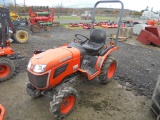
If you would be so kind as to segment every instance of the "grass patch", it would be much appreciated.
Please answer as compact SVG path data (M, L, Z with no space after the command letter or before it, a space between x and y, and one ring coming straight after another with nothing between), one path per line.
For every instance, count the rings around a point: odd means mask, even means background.
M81 20L81 17L79 16L74 17L70 16L60 16L59 20L57 16L53 17L56 18L54 19L58 21L61 20ZM108 21L109 20L114 21L118 19L117 17L108 17L100 16L96 16L95 19L96 20Z
M59 20L57 16L54 16L54 20L57 20L55 21L60 20L81 20L81 17L79 16L74 17L70 16L60 16ZM104 20L102 21L106 20L105 21L109 20L113 21L111 20L116 20L119 18L115 17L107 17L101 16L97 16L96 15L95 20ZM29 16L21 16L19 17L23 18L27 17L25 18L29 19Z

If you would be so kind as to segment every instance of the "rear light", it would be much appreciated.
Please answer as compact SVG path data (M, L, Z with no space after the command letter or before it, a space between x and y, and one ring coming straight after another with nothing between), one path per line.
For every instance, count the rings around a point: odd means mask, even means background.
M112 41L110 41L110 45L113 46L114 44L114 42Z

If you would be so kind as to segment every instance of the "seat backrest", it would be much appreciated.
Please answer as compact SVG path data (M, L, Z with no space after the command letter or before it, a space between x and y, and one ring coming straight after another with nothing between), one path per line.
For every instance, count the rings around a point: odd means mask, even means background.
M90 35L90 42L93 42L99 44L105 44L106 36L106 31L102 29L93 29Z

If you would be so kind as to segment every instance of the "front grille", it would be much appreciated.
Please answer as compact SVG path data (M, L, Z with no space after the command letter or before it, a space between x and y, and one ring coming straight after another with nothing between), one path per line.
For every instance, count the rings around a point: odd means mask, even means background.
M37 76L29 72L28 73L28 77L30 82L34 85L39 88L43 88L46 87L48 77L48 73L44 75Z
M68 65L68 64L69 63L65 64L57 68L56 69L54 74L54 78L55 78L65 71L67 69Z

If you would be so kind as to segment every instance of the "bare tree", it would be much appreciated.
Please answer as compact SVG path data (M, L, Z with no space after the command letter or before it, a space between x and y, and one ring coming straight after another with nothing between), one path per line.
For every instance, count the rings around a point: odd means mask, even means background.
M58 19L59 19L61 15L63 10L63 5L61 0L61 4L59 4L56 6L55 7L57 11L58 15Z

